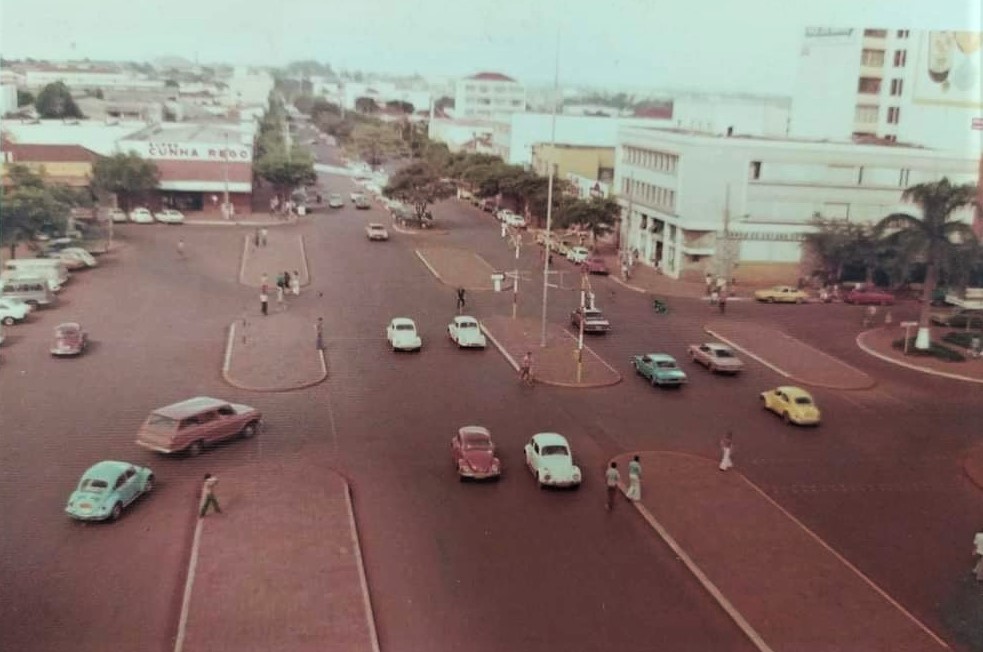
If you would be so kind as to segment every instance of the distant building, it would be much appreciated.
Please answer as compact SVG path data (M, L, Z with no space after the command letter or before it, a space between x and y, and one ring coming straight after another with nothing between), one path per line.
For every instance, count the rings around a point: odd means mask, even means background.
M24 78L24 86L34 90L38 90L49 84L61 81L71 89L118 89L122 88L137 89L152 89L164 87L164 80L152 80L114 65L90 63L68 63L64 64L46 63L36 63L32 64L16 64L15 68Z
M673 98L670 117L676 128L718 135L726 135L729 129L733 134L773 137L783 137L788 135L791 102L789 98L747 95L741 96L718 94L682 94Z
M551 166L555 166L555 174L560 178L566 178L571 174L596 181L613 182L615 147L595 147L570 145L558 143L554 146L548 143L539 143L533 146L532 170L542 176L549 176Z
M111 119L102 121L92 120L46 120L16 119L3 121L3 132L14 142L26 145L77 145L105 156L111 155L117 151L117 141L147 127L145 121L128 121Z
M517 81L505 75L494 72L482 72L457 81L455 89L455 116L464 119L490 119L498 115L524 112L526 107L526 92L524 87Z
M983 83L980 71L983 64L980 32L928 31L872 29L810 28L805 31L799 58L799 68L792 108L790 134L796 137L842 139L872 136L892 141L909 142L933 148L979 155L983 144L983 130L973 125L983 114Z
M789 280L797 279L802 255L802 236L814 229L809 223L816 217L873 223L897 209L905 188L946 176L954 183L974 183L978 171L976 158L940 151L901 145L716 136L678 130L629 127L619 132L614 189L622 207L621 246L638 250L642 263L659 266L666 275L677 278L701 278L705 272L740 276L752 265L765 266ZM971 223L972 209L959 211L956 218Z
M17 102L17 88L15 84L0 83L0 116L17 111L18 107Z
M268 102L268 98L274 87L274 79L269 73L263 70L252 70L244 66L237 66L232 76L224 81L228 84L228 97L234 105L245 105Z
M428 123L428 137L432 140L445 143L452 152L495 153L493 142L494 125L490 122L481 120L462 120L436 117Z
M0 143L3 165L3 180L6 185L10 165L23 165L39 173L43 173L49 182L76 187L89 187L93 165L99 157L97 153L78 145L52 144L20 144L7 137L3 137Z

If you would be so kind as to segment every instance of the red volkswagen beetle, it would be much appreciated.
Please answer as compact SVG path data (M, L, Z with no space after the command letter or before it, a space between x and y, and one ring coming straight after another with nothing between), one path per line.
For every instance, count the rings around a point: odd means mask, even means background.
M846 303L861 305L892 305L896 302L893 294L873 287L858 287L847 293L844 299Z
M84 332L79 324L70 322L61 324L56 327L55 332L54 344L50 350L50 353L55 356L71 356L81 354L84 350L87 344L87 334Z
M480 426L463 426L452 440L452 456L459 475L460 480L471 479L483 479L498 478L501 473L501 462L495 455L495 447L488 429Z

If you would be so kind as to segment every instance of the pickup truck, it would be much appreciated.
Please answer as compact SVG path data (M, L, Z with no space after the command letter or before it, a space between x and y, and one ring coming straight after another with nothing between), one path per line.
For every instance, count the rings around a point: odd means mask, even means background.
M612 327L601 311L595 308L591 308L583 309L579 307L571 313L571 324L575 329L580 330L582 320L584 333L607 333Z

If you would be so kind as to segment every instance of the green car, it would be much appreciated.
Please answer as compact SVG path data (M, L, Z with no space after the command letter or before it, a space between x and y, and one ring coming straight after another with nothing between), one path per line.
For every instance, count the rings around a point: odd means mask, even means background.
M65 510L68 515L79 520L117 520L121 514L123 509L141 496L150 492L153 488L154 476L149 468L118 461L102 461L89 468L83 475L76 490L71 495Z
M681 370L673 357L662 353L649 353L651 354L633 356L632 363L637 373L648 380L654 386L680 386L688 381L686 374Z

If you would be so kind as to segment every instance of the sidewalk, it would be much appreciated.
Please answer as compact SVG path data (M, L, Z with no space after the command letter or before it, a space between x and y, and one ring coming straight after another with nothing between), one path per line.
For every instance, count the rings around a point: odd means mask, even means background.
M949 649L947 645L831 548L736 471L720 472L716 461L684 454L664 452L640 452L643 470L642 501L634 505L759 649L776 651L849 650L868 652L929 652ZM620 469L626 469L630 455L616 457ZM615 511L633 507L619 500Z
M527 318L512 319L508 317L496 316L481 320L482 330L505 357L511 366L518 371L519 362L527 351L532 352L534 377L537 383L572 388L587 388L614 385L622 380L621 375L589 348L589 341L585 342L581 378L577 378L577 361L576 357L577 339L564 329L553 324L547 324L547 347L541 347L541 321Z
M198 520L175 652L268 652L378 652L378 644L348 484L343 477L306 455L288 462L247 465L221 475L216 492L223 511ZM304 478L301 483L288 478Z
M255 212L244 215L235 215L230 219L225 219L220 213L190 212L185 214L184 225L199 226L281 226L297 224L298 219L297 215L286 216Z
M271 302L275 300L275 285L277 275L285 271L292 275L298 270L302 286L308 285L310 281L305 244L303 236L293 231L269 230L266 245L255 246L255 232L244 236L239 282L244 285L259 288L262 283L262 275L267 274L267 282L272 290L270 294Z
M270 392L292 391L316 385L327 378L327 368L324 353L316 349L316 332L312 320L298 313L292 313L289 307L283 312L278 312L275 302L270 305L270 314L265 317L259 313L258 304L255 315L231 323L229 330L223 372L224 379L233 386L251 391Z

